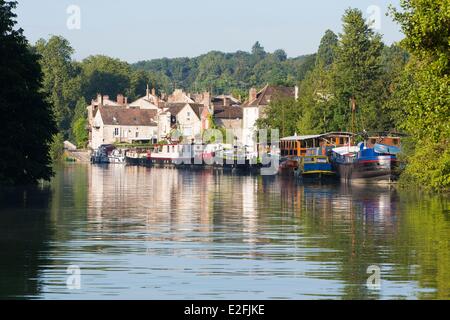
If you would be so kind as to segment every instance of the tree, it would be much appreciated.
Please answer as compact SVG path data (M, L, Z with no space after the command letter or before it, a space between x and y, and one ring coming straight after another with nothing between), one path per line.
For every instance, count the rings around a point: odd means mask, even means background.
M130 87L130 77L131 69L128 63L102 55L98 55L94 56L91 56L83 60L81 64L82 76L81 74L82 84L82 91L84 98L88 101L96 97L97 93L102 93L107 94L114 98L119 94L125 94Z
M335 98L333 84L333 67L338 38L332 31L327 30L321 40L317 55L314 56L313 65L311 69L306 74L300 84L299 89L300 95L299 99L300 111L300 116L297 122L297 129L299 133L306 134L319 133L334 130L339 130L338 125L333 122L333 112L336 108L337 102Z
M67 135L69 131L74 107L80 94L80 84L76 69L72 62L71 56L75 52L67 40L62 37L56 36L52 36L48 41L41 39L36 42L35 49L40 56L40 64L44 75L43 80L43 89L49 100L49 102L53 107L53 111L59 130Z
M39 62L39 56L30 50L28 42L24 35L22 29L15 30L16 16L13 12L18 2L0 0L0 84L0 110L3 122L2 129L3 134L0 146L0 184L32 184L41 179L49 180L52 175L51 162L49 154L49 145L52 139L52 135L56 133L56 126L53 116L51 106L42 90L42 72Z
M266 53L263 46L258 42L260 41L256 41L256 42L252 47L252 48L251 52L257 62L258 61L262 59L266 56Z
M450 114L450 5L447 0L415 0L413 1L401 1L402 12L400 12L391 7L391 14L400 25L406 37L401 43L412 56L405 70L404 77L404 83L401 100L405 106L405 112L403 128L409 132L414 145L412 152L407 157L408 165L403 176L404 181L412 181L419 185L435 190L450 190L450 128L449 124Z
M82 148L86 147L88 141L87 120L87 104L84 98L82 96L78 101L74 111L74 113L71 125L71 135L74 139L75 143L78 147Z
M338 44L338 37L332 30L327 30L321 40L320 43L316 58L316 65L321 65L324 67L329 67L334 61L336 47Z
M280 62L286 61L287 60L287 56L286 52L282 49L278 49L273 52L273 56Z
M81 148L85 148L87 144L88 140L88 136L87 125L88 125L87 120L84 116L83 118L78 118L74 123L72 127L73 133L77 147Z
M381 54L383 49L383 45L380 35L373 32L364 20L362 12L357 9L347 9L343 17L343 33L339 35L339 40L335 56L333 82L335 96L338 101L337 107L334 111L333 123L333 127L348 130L352 128L350 117L351 113L351 109L349 101L352 97L356 99L357 104L356 119L356 130L371 130L378 129L379 107L380 103L381 77Z
M280 130L280 137L294 135L297 129L297 120L299 117L299 112L300 110L297 102L292 98L285 98L281 99L276 99L273 101L271 101L269 105L264 112L265 114L264 116L257 120L257 125L258 129L276 129Z

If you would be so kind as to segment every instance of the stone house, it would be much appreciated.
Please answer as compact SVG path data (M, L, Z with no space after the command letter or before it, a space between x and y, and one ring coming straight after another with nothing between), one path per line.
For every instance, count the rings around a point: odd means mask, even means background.
M169 137L171 131L176 129L183 135L184 139L190 141L194 139L198 140L201 139L202 127L204 120L203 118L205 114L203 109L207 108L203 104L189 103L166 103L159 115L159 121L160 137L163 139Z
M120 142L127 143L131 143L137 141L147 141L151 142L157 140L158 134L158 125L155 120L157 116L157 110L143 109L128 109L121 106L104 106L100 105L97 110L92 122L91 141L91 148L96 149L103 144L111 144Z

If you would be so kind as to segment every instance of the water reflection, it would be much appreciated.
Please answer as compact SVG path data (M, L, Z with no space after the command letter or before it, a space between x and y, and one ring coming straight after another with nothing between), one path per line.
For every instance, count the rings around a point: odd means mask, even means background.
M30 193L40 201L22 203L23 194L16 190L11 192L21 201L11 202L14 197L0 197L2 264L2 279L0 293L1 297L85 298L229 298L353 298L363 299L382 298L450 298L450 257L449 253L450 227L449 199L397 192L390 187L302 184L293 179L284 177L232 175L210 170L199 171L116 166L75 166L61 168L48 191L34 190ZM66 268L73 263L82 268L82 289L75 291L66 289ZM380 290L370 290L366 287L367 269L371 265L381 266L382 282Z

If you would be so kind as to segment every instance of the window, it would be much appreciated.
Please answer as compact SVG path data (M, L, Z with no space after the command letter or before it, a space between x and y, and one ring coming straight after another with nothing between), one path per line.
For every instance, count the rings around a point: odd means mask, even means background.
M135 137L138 138L139 137L139 133L137 130L135 133Z
M114 136L119 136L119 128L114 128Z

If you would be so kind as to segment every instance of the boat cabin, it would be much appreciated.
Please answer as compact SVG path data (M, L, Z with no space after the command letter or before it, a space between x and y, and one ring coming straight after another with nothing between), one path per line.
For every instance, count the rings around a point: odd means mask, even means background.
M348 145L353 143L353 134L346 132L331 132L326 134L294 136L282 138L280 141L280 157L302 157L307 155L311 155L312 149L316 149L314 153L317 155L326 155L327 147L336 147Z
M366 143L366 147L371 148L372 148L377 144L381 144L389 146L400 147L401 145L400 137L396 136L372 136L367 139Z

